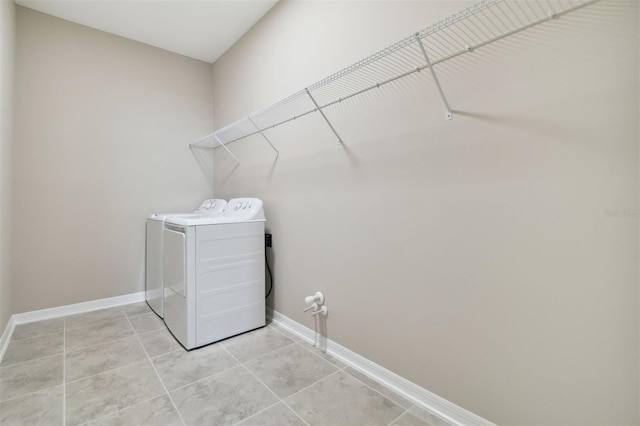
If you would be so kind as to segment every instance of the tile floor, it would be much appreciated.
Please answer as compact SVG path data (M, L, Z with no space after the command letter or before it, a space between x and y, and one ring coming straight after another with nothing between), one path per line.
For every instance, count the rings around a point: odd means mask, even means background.
M380 384L273 325L195 350L187 352L175 340L145 302L17 326L0 367L0 424L59 425L305 425L422 425L446 423Z

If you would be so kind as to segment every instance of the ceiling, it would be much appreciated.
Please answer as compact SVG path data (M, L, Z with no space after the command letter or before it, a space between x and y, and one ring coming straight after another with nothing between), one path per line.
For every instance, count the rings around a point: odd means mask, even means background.
M15 0L19 5L70 21L210 63L214 62L259 20L278 0L119 0Z

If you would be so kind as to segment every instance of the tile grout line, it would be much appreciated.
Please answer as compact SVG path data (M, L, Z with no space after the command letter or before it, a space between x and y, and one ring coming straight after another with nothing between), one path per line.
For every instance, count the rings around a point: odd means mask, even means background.
M277 329L277 326L272 326L275 330L284 336L294 341L294 343L302 347L324 361L329 363L334 366L340 370L343 370L349 366L343 362L339 361L343 364L345 364L345 367L341 367L338 365L316 353L318 351L323 353L329 356L334 357L331 355L325 353L327 352L323 352L318 348L314 346L308 347L304 345L311 345L307 342L297 341L288 336L282 331Z
M341 368L339 366L324 358L320 355L314 352L319 350L316 346L309 348L305 346L300 342L294 342L299 345L308 351L312 353L317 357L337 368L338 368L338 371L343 371L351 377L355 379L360 383L385 398L389 400L400 407L400 408L404 409L406 408L366 383L350 373L345 369L352 368L357 371L358 370L344 363L342 363L346 365ZM379 384L386 389L392 392L402 398L404 398L388 387L381 384L374 379L369 378ZM408 401L410 404L409 408L406 409L407 411L412 408L415 404ZM288 337L282 331L278 330L277 331L286 337ZM367 374L361 373L362 374L366 375Z
M78 347L78 348L68 351L69 354L73 354L77 352L84 351L88 349L94 348L98 346L101 346L113 344L115 342L120 342L128 339L132 339L133 338L135 333L133 333L133 334L121 337L116 338L112 340L106 340L96 344L92 345ZM120 367L115 367L118 368ZM109 370L104 370L107 371ZM89 377L91 376L86 376Z
M232 426L236 426L252 418L257 416L262 413L276 406L282 402L279 399L278 401L255 413L246 418L239 421L233 424L232 425Z
M409 412L409 411L413 406L413 405L411 406L391 421L388 425L389 426L393 426L393 424L407 413Z
M183 425L186 426L186 423L177 407L166 386L164 382L158 372L146 349L139 336L133 327L129 318L125 313L125 316L137 339L139 343L142 347L147 357L147 360L150 364L153 369L165 392L177 413Z
M239 366L242 365L239 363L207 376L198 379L194 381L180 386L175 388L172 388L171 391L175 391L183 389L189 386L202 381L212 378ZM169 352L155 356L154 359L165 355L174 353L185 349L180 349L178 350Z
M292 346L296 343L294 342L291 343L286 345L270 351L256 357L254 357L245 361L246 362L253 361L263 357L274 353L285 348ZM235 356L232 355L238 362L242 364L242 362L238 360ZM227 350L227 352L229 352L230 353L231 352ZM220 346L224 347L223 345Z
M342 372L346 374L350 377L356 380L363 385L376 393L399 407L405 411L400 414L402 415L414 406L416 404L412 404L408 409L406 409L397 403L374 389L342 369L338 368L335 372L307 386L286 397L290 398L299 393L322 381L327 379L332 376ZM293 411L296 411L290 408L283 400L283 403Z
M87 325L83 325L79 327L69 328L68 332L80 329L94 326L117 321L121 320L123 318L113 317L115 318L110 318L99 320L92 324ZM99 312L103 310L103 309L100 310L87 312L78 314L70 315L71 316L87 314L88 313ZM126 318L128 318L121 306L120 313ZM67 328L66 323L66 318L69 316L65 316L65 329ZM114 309L113 308L105 308L108 309Z
M308 426L310 424L303 418L294 410L281 398L268 386L261 380L241 362L230 352L227 348L223 347L226 352L231 356L239 362L242 367L260 383L274 395L277 399L280 402L289 409L297 416Z
M46 333L34 336L20 338L16 339L15 339L12 335L11 342L24 341L22 340L41 338L57 334L61 333L59 332L61 331L56 331L58 332ZM17 325L22 325L20 324L19 324Z
M0 369L10 368L16 366L17 366L28 363L28 362L32 362L41 360L54 357L54 356L58 356L63 355L64 351L64 348L62 351L57 353L27 360L10 364L0 365ZM30 392L28 393L32 393L34 392Z
M313 383L304 387L288 396L286 397L289 398L303 391L304 391L312 386L321 382L341 372L343 370L337 369L336 371L332 373L321 379L320 379Z
M66 382L70 384L78 382L87 379L92 378L101 374L115 371L123 368L128 367L133 364L145 361L143 360L137 360L139 361L134 361L127 364L118 366L104 370L94 374L89 375L76 379ZM92 348L99 345L89 346L81 348L80 351L88 348ZM122 339L118 339L117 341L132 338L136 336L128 336ZM110 341L106 343L112 343L115 341ZM76 352L75 350L70 353Z
M161 398L165 395L161 395L159 396L155 396L125 408L98 417L87 421L79 425L79 426L83 426L96 421L107 418L122 411L134 408L146 403L154 400L160 398Z

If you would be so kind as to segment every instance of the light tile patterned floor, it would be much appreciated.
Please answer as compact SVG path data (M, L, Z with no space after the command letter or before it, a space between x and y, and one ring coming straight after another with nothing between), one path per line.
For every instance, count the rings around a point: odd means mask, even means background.
M271 325L215 344L187 352L175 341L162 322L143 302L129 305L17 326L0 367L0 424L5 425L235 425L438 425L446 423L363 374Z

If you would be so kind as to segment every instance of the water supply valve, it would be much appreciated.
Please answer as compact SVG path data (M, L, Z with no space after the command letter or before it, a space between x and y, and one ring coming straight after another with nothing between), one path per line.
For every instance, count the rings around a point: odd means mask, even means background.
M315 316L319 314L320 314L323 316L327 316L328 312L328 308L324 305L319 308L321 309L317 309L313 311L312 310L312 315Z
M309 296L305 297L305 303L308 307L304 309L304 312L307 312L311 310L312 315L316 316L319 314L323 316L327 316L328 312L328 307L324 306L325 298L323 292L317 291L313 296Z
M310 306L314 303L316 303L320 305L324 304L324 300L325 300L323 293L319 291L317 291L313 296L309 296L305 297L305 305Z

